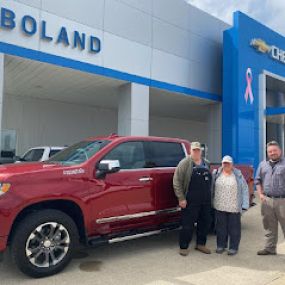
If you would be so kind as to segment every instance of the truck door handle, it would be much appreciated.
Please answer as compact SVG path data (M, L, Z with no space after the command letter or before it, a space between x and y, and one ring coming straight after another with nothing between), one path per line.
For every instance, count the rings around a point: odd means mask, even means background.
M140 183L141 182L146 182L151 181L154 179L151 177L143 177L139 178Z

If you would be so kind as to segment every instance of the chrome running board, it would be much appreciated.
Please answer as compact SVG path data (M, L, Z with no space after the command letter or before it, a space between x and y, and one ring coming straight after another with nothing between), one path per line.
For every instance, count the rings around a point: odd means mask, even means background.
M153 231L137 234L131 235L129 236L119 237L111 239L108 241L110 244L124 241L136 239L143 237L150 236L154 235L159 234L163 231L161 230L155 230L157 231Z
M174 223L160 225L162 226L161 227L157 229L141 230L134 230L126 232L122 232L115 236L97 236L91 237L87 240L87 244L90 246L95 247L104 244L111 244L125 241L130 240L138 239L138 238L156 235L161 233L180 229L180 223L178 222L172 222Z

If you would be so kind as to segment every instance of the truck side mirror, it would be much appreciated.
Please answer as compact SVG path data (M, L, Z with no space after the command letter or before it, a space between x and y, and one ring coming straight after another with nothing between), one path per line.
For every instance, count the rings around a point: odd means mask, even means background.
M118 172L120 169L120 164L119 160L101 160L97 166L96 171L96 178L104 178L106 175L107 174Z

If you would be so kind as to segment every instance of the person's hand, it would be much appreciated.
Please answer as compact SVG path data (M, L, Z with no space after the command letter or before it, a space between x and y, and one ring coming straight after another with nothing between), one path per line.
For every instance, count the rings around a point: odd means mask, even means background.
M187 201L186 200L183 200L179 201L179 206L183 209L185 209L187 205Z
M266 197L264 194L260 194L260 196L259 196L262 203L265 201Z

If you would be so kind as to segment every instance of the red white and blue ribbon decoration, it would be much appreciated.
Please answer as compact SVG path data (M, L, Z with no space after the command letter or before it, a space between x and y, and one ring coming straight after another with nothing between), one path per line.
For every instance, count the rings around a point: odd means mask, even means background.
M253 77L252 78L252 73L251 68L247 68L246 75L247 86L246 89L244 97L247 104L248 99L250 99L250 104L252 104L254 100L254 98L252 90L252 85L251 85Z

